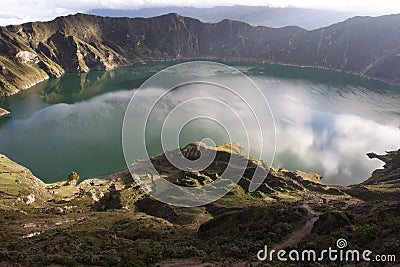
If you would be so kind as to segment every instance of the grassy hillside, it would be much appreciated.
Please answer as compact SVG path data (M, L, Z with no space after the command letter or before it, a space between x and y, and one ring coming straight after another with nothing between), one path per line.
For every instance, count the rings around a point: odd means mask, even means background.
M345 238L352 249L369 249L375 253L399 255L400 225L399 186L386 179L384 189L379 183L349 187L332 187L304 178L303 173L284 170L272 170L259 190L252 193L247 192L248 181L246 177L228 194L219 200L205 206L190 208L179 208L158 202L143 192L126 170L103 177L90 179L80 182L77 173L71 173L67 180L53 184L44 184L23 167L1 155L0 160L0 181L1 185L0 204L1 213L0 264L26 266L41 266L45 265L72 266L98 265L105 266L196 266L206 262L210 266L239 266L257 264L256 253L266 245L276 249L288 249L292 248L321 250L330 246L334 247L338 238ZM194 181L201 182L204 178L217 179L219 170L212 165L204 171L190 173L172 169L165 160L164 155L150 159L163 174L165 178L183 185L192 186ZM232 150L236 146L225 146L217 148L203 146L208 149L216 149L220 161L229 156L241 157ZM203 144L195 143L181 149L187 157L197 156L194 152ZM368 199L365 190L379 192L380 198ZM360 263L351 263L347 266L356 266ZM250 163L254 160L242 157ZM385 190L388 185L392 191ZM308 267L314 264L307 262ZM333 264L327 261L324 265Z

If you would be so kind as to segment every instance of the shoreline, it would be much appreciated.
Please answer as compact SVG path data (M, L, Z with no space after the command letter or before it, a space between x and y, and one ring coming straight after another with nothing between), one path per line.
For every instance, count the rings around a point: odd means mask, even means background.
M130 64L119 65L111 69L101 70L101 71L105 72L113 70L118 68L125 67L129 67L149 64L154 63L168 63L175 62L178 64L182 62L195 61L219 61L222 63L256 63L264 65L276 65L285 67L289 67L304 68L318 70L323 70L346 74L349 75L353 75L359 78L365 79L373 81L381 82L389 86L400 87L400 85L390 81L376 77L369 76L364 74L338 69L314 65L301 65L289 63L275 62L261 59L253 58L242 59L240 58L221 58L209 57L204 57L185 58L175 59L162 59L144 60ZM36 85L42 82L52 78L58 78L62 76L57 77L48 77L44 79L39 79L33 82L29 85L19 89L16 91L7 95L0 96L0 99L14 95L22 91L27 90ZM85 72L65 72L62 74L69 73L75 73L77 74ZM90 72L95 70L89 70Z

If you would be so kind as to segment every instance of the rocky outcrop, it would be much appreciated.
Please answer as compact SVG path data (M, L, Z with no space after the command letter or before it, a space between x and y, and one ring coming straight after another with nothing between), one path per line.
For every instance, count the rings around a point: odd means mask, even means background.
M363 182L364 185L368 185L382 183L384 182L389 183L393 183L400 182L400 149L396 151L391 151L384 155L378 155L374 153L368 153L367 156L372 159L378 159L384 162L385 164L382 169L378 169L373 172L370 178Z
M27 51L20 51L15 55L16 59L20 61L20 62L25 64L30 63L36 63L36 64L40 62L40 61L37 55L34 53Z
M76 186L80 177L79 176L76 172L71 172L68 177L68 179L66 183L64 184L67 186Z
M342 190L348 194L365 201L398 201L400 198L400 150L387 152L385 155L378 155L372 152L367 154L368 157L372 159L378 159L384 162L385 164L383 168L375 170L368 179L361 183L342 188Z
M397 26L400 22L400 14L373 18L367 17L356 17L334 25L316 30L309 31L296 27L271 28L251 25L239 21L225 20L218 23L203 23L198 20L173 14L150 18L111 18L80 14L57 18L49 22L36 22L13 26L0 27L0 95L10 95L50 77L57 77L66 72L86 72L90 70L107 70L118 66L151 61L189 59L214 59L265 62L333 69L353 73L367 77L382 80L395 84L400 84L400 30Z
M0 108L0 117L10 114L10 112L2 108Z
M281 193L289 194L295 197L303 196L311 192L334 195L343 195L341 191L333 187L320 183L321 176L317 174L313 173L298 171L291 171L283 169L276 169L261 161L241 155L242 148L238 143L230 144L226 144L214 147L200 142L196 142L187 145L180 149L173 150L152 158L147 161L138 161L133 163L129 169L133 172L138 172L143 171L142 166L149 166L149 161L153 165L157 172L163 175L163 177L173 183L185 186L200 186L214 181L217 179L223 179L229 172L229 179L234 179L233 175L240 175L238 185L244 190L248 190L251 182L255 176L264 180L260 185L257 191L260 194L273 195L278 198ZM199 160L201 156L208 157L212 157L213 161L207 167L200 171L193 170L189 168L182 170L170 163L170 159L176 159L181 157L181 155L191 161ZM262 175L262 177L257 176Z
M391 170L399 169L400 167L400 149L396 151L391 151L384 155L378 155L374 153L368 153L367 155L370 159L374 159L375 158L385 162L384 169Z

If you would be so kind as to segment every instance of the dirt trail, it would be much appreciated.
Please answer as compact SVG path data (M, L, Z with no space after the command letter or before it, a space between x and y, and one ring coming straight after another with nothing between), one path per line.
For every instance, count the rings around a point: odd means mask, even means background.
M318 217L322 214L312 209L308 203L304 202L300 207L304 208L308 212L308 217L306 222L304 226L297 230L293 232L285 242L279 245L278 245L273 249L277 251L289 247L293 247L310 234L315 222L320 218ZM166 261L160 264L160 266L165 267L184 267L188 266L199 267L211 267L216 265L209 263L203 263L197 259L182 259L178 260L174 260ZM241 267L247 266L247 264L249 263L242 262L236 263L230 266ZM261 262L257 261L258 262L252 262L252 266L259 266Z
M214 267L215 265L216 264L208 263L202 263L202 261L198 259L194 258L189 258L187 259L179 259L169 260L164 262L159 265L162 267L189 267L187 266L194 267Z
M276 251L289 247L293 247L310 234L313 227L316 221L318 220L321 213L317 212L310 207L308 203L302 203L301 207L307 210L309 218L304 226L298 230L294 231L285 242L279 245L278 245L274 248Z

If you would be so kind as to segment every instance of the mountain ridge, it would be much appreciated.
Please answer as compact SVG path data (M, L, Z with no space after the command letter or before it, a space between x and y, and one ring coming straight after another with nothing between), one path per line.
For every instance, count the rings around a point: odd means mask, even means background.
M355 74L365 77L384 81L396 85L400 85L400 28L396 26L400 23L400 15L389 15L378 17L357 17L326 27L310 31L294 26L275 28L255 26L242 22L227 19L217 23L203 23L197 19L181 16L175 13L149 18L120 18L102 17L78 13L74 15L59 17L49 22L36 22L0 27L0 95L5 96L13 94L49 77L57 77L66 72L87 72L91 70L107 70L120 66L156 61L190 60L197 59L269 63L331 69Z
M226 18L246 22L252 25L264 26L277 28L290 25L296 25L306 29L314 29L329 25L356 15L355 13L322 10L290 7L282 8L278 8L262 6L233 5L235 6L221 6L201 8L185 7L144 8L135 10L101 9L92 9L86 13L100 16L119 17L152 17L175 12L184 16L200 19L203 22L218 22Z

